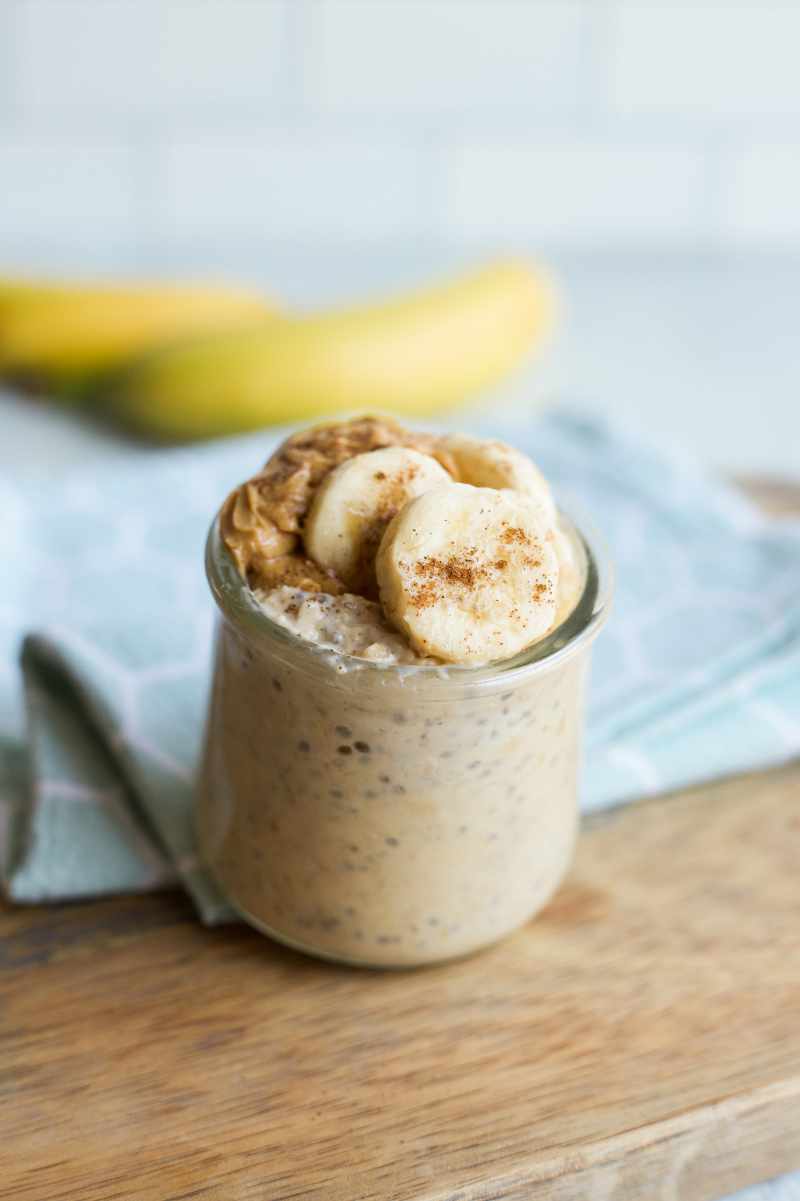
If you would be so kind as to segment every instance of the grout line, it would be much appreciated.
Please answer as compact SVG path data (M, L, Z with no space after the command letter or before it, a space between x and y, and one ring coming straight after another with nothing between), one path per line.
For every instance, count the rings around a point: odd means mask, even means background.
M317 6L313 0L284 0L284 57L281 86L287 116L299 124L302 118L308 122L312 107L309 91L309 57L314 35L314 10Z
M578 102L576 114L580 120L580 128L587 132L595 130L604 123L608 123L611 116L611 82L614 15L613 7L605 0L584 0L582 14L581 44L579 53L580 79L577 89Z
M140 141L135 150L136 160L134 185L136 214L136 235L134 252L137 266L148 257L148 248L154 236L162 227L161 206L164 195L164 182L165 174L164 157L167 151L163 139L151 137Z
M725 211L726 177L726 162L727 156L724 145L716 138L710 138L707 143L705 155L703 207L699 217L704 237L708 244L717 247L723 247L729 238L723 226L723 220Z
M22 0L0 0L0 112L7 117L11 116L16 122L20 122L21 96L21 82L19 70L20 56L19 38L20 18Z
M98 269L135 271L141 262L149 271L166 269L190 271L200 265L208 271L251 270L258 279L264 262L275 256L284 262L296 256L298 260L326 260L341 269L352 256L375 255L391 266L409 264L415 275L427 258L432 263L446 262L455 266L475 257L508 251L550 258L558 266L562 263L595 264L598 268L635 269L642 264L671 272L687 266L726 271L737 264L762 264L765 270L796 270L800 262L800 241L753 240L745 246L727 237L714 243L697 241L696 232L671 240L643 237L632 241L623 235L585 240L566 234L546 239L533 230L526 235L504 240L487 236L465 237L446 230L440 232L426 230L420 235L389 233L369 238L300 233L278 237L269 233L258 239L212 234L187 238L173 236L162 229L143 230L141 242L125 241L99 247L86 237L68 241L60 237L26 236L24 257L3 240L0 225L0 261L21 267L26 261L46 271L51 262L66 263L70 271L96 262Z
M425 141L433 134L440 143L458 144L466 140L500 144L584 142L621 147L654 149L676 147L698 150L713 142L723 145L766 139L800 145L800 118L788 114L746 119L704 118L700 115L615 114L596 106L590 119L569 110L547 112L520 108L497 109L491 112L443 110L417 114L350 110L332 113L316 111L304 95L301 77L304 66L290 67L295 51L284 56L287 68L298 83L288 84L290 95L277 103L234 102L211 108L205 104L187 108L166 106L149 114L107 107L100 111L87 104L31 111L22 116L16 103L4 114L0 108L0 134L28 133L35 137L56 138L63 136L98 140L137 135L152 135L164 126L176 137L198 138L228 134L236 139L265 130L276 133L349 138L355 141ZM595 96L600 85L587 87L587 96Z

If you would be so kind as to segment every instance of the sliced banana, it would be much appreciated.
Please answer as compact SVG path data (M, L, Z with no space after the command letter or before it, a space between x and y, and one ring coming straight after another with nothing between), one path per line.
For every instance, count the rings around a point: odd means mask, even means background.
M382 539L375 564L384 613L419 653L451 662L468 663L490 662L511 657L545 634L554 624L558 589L558 563L548 522L536 500L518 492L451 483L435 487L407 504L392 521Z
M411 499L450 479L444 468L430 456L406 447L389 447L357 455L343 462L326 476L316 494L306 520L304 534L306 552L318 565L330 570L351 589L368 595L375 594L374 558L385 528L398 511Z
M549 486L543 474L527 455L502 441L485 440L464 434L454 434L443 437L440 442L441 448L451 456L461 481L475 486L514 490L532 496L542 504L552 525L556 518L556 509Z

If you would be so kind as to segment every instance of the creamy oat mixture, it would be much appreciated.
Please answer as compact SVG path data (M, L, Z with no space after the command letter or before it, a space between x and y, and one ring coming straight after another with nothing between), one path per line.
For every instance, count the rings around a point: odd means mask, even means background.
M389 626L378 604L360 596L346 593L337 597L323 592L309 592L283 585L268 592L256 590L254 594L266 614L279 625L306 641L345 657L352 657L385 664L407 664L433 662L420 657L399 633Z

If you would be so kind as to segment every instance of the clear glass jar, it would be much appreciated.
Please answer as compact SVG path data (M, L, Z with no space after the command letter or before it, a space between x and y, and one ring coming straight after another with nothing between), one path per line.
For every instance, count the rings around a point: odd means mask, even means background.
M494 942L530 919L551 897L570 863L578 823L577 798L585 679L591 645L608 612L609 574L596 546L566 523L585 563L584 589L577 607L555 632L516 658L488 667L382 666L352 659L344 660L301 641L271 621L253 599L223 545L215 522L208 540L206 566L211 589L220 610L213 682L198 796L198 836L201 855L229 901L249 924L298 950L352 964L380 967L415 966L461 956Z

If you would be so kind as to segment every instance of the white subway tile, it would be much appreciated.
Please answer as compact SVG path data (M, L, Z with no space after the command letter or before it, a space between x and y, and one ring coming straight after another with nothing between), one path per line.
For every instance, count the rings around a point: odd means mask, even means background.
M348 241L384 239L419 233L424 223L427 168L424 154L410 145L383 140L365 142L274 132L229 138L216 137L168 144L163 150L162 219L167 236L187 240L219 237L235 243L306 237Z
M172 107L202 106L213 112L235 105L273 104L281 95L286 59L286 4L271 0L162 0L161 15L160 87L162 99Z
M138 161L134 152L122 146L106 142L0 137L0 179L2 183L2 202L0 206L0 246L71 245L97 249L132 244L137 238L137 185Z
M58 113L79 109L102 120L110 120L121 113L149 111L153 106L157 80L158 36L157 7L148 0L107 0L102 4L91 0L20 0L17 34L18 82L19 102L23 112Z
M619 145L592 141L513 144L466 143L451 152L446 173L444 219L445 227L452 237L504 243L517 240L585 247L627 246L649 242L694 242L701 238L705 165L702 156L686 148Z
M760 144L742 148L725 159L723 167L723 189L721 235L734 243L767 246L800 246L800 139L793 144Z
M307 52L307 85L309 100L323 109L387 113L455 113L467 117L485 110L511 109L548 111L574 107L579 86L582 4L577 0L497 0L477 4L468 0L410 0L324 0L315 8Z
M797 62L800 51L800 5L794 3L722 2L718 0L620 0L613 9L611 25L611 86L615 109L625 113L669 113L716 119L800 113L800 73Z
M222 112L231 107L272 103L281 91L285 40L285 5L278 0L72 0L21 0L18 30L18 90L23 112L80 112L101 121L156 114L163 110Z

